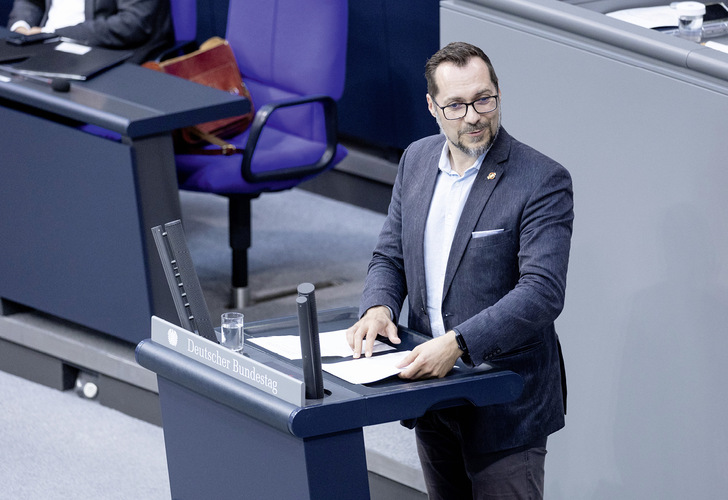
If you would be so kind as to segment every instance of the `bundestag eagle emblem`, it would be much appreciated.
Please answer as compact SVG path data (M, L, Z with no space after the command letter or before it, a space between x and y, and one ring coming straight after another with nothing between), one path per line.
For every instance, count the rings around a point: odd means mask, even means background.
M176 331L174 329L170 328L167 333L168 341L171 346L176 347L178 342L178 335Z

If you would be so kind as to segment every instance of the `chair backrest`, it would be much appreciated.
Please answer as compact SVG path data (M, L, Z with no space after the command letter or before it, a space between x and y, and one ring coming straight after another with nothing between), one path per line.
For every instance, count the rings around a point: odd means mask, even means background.
M174 29L175 37L175 41L193 41L196 39L197 25L197 0L169 0Z
M345 73L347 38L348 6L347 0L230 0L226 36L233 50L247 86L257 109L271 101L307 95L326 95L338 100L343 93ZM291 130L297 126L287 115L285 123L275 123L276 127Z

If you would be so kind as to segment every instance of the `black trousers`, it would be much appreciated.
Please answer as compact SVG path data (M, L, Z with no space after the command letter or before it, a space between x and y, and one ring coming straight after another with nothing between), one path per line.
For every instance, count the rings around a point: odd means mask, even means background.
M438 417L436 412L432 412L417 421L416 432L418 452L430 500L441 499L445 500L476 499L543 499L544 471L547 437L521 447L488 453L475 453L472 446L463 446L463 437L457 425L444 421Z

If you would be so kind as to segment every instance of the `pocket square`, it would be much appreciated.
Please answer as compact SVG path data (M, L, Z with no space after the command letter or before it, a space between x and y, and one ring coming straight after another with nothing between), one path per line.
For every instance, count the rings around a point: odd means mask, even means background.
M475 239L481 238L493 235L494 234L500 233L504 231L504 229L493 229L495 230L476 231L472 232L472 238Z

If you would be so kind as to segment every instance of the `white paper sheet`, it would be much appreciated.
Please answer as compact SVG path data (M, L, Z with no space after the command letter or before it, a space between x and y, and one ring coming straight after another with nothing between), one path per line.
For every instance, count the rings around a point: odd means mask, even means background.
M292 360L302 358L300 343L300 339L298 336L291 335L287 336L275 336L254 338L245 340L268 350ZM322 332L319 334L321 357L345 357L352 356L353 352L346 339L345 330L336 330L338 331ZM376 353L385 352L396 348L379 341L375 341L373 352Z
M402 369L396 367L400 362L410 351L397 351L397 352L375 356L368 358L364 357L336 363L323 363L322 368L329 373L354 384L364 384L377 381L399 373Z
M718 50L725 53L728 53L728 45L713 41L707 41L704 45L709 48L716 50Z
M626 9L607 13L606 15L629 23L648 28L667 27L677 27L679 16L676 9L672 8L668 5L664 6L648 7Z

